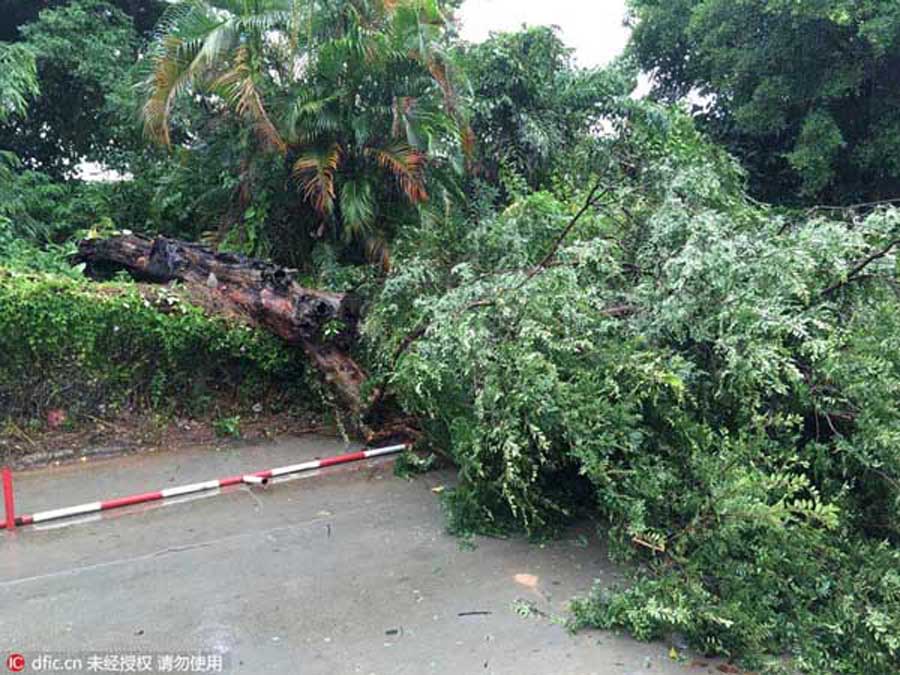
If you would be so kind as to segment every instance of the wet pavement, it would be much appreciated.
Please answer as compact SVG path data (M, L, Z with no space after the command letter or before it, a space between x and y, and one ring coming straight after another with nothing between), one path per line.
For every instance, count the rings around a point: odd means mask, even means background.
M613 633L587 631L571 635L553 619L565 615L570 598L588 591L595 580L607 585L620 578L590 530L542 546L515 539L475 539L474 548L447 534L435 489L452 483L453 472L437 471L408 481L394 476L389 458L330 468L260 488L241 487L0 533L0 649L30 655L47 651L85 654L115 650L128 653L216 652L224 655L225 672L310 674L315 673L454 673L566 674L705 673L711 670L671 661L668 644L642 644ZM254 471L360 449L329 438L307 437L254 446L149 453L29 471L16 474L17 512L26 513Z

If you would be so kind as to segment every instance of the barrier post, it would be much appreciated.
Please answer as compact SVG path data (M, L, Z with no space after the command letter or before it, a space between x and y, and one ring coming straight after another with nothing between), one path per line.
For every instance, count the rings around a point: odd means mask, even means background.
M12 474L8 466L2 469L2 477L5 511L5 528L10 530L15 528L15 513L13 489Z

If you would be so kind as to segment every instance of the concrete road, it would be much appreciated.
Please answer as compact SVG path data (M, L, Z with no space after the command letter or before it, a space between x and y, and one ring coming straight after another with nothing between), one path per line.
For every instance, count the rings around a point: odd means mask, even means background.
M437 472L409 481L394 477L389 459L326 469L318 474L254 489L240 488L204 497L108 512L101 517L0 534L0 649L29 656L43 651L153 653L210 651L225 654L225 672L309 674L371 673L538 674L706 673L709 669L673 663L664 644L645 645L611 633L585 632L571 636L551 618L565 613L569 598L587 591L595 579L608 584L617 577L595 537L577 536L542 547L517 540L476 539L474 549L447 534L434 488L452 482L452 473ZM206 448L124 457L23 473L16 475L17 510L21 513L125 495L356 450L332 439L306 437L260 446L215 450Z

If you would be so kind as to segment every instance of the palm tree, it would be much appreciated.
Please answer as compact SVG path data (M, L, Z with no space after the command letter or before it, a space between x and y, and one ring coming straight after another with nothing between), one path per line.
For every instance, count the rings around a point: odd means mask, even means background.
M261 67L268 32L281 30L290 19L290 2L283 0L193 0L175 4L165 13L157 29L157 37L151 48L148 61L152 70L144 84L147 92L142 112L146 135L166 145L171 144L170 129L174 105L180 97L201 92L209 92L222 97L237 112L255 123L266 140L281 149L282 141L264 106L260 90L265 74Z
M444 44L448 19L441 0L194 0L176 4L165 16L150 56L143 115L146 133L164 144L171 144L171 119L177 100L200 95L224 105L253 128L261 151L283 154L304 200L317 216L319 238L328 230L345 241L364 240L374 254L383 249L386 213L399 197L409 206L421 205L429 199L426 176L429 165L460 165L471 135L459 110Z

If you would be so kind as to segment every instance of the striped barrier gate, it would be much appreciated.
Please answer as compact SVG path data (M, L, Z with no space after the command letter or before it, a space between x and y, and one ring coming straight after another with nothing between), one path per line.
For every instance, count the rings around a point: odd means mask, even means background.
M272 478L398 453L408 448L407 443L383 448L371 449L256 472L184 485L102 501L98 501L34 513L30 515L15 516L11 473L7 467L3 471L3 486L6 520L0 525L0 529L12 529L16 527L76 516L201 492L219 489L239 484L264 485Z

